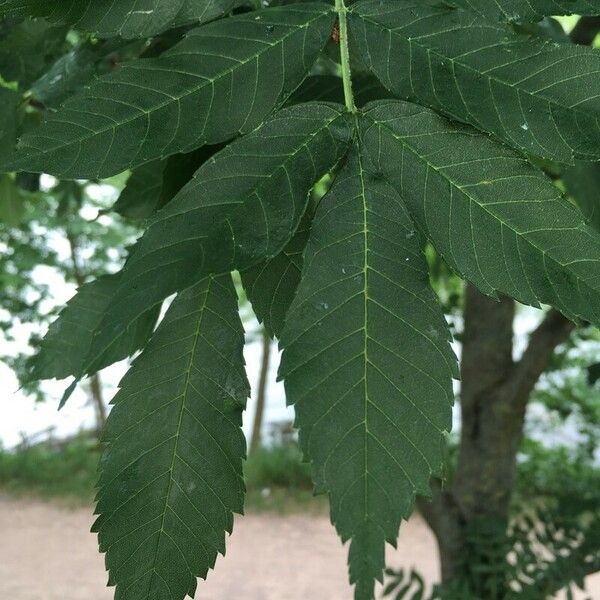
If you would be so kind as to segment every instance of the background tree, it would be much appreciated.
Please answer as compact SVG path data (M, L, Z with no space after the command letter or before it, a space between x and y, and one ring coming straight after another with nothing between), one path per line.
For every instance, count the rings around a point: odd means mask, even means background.
M115 202L113 188L87 185L71 182L52 182L50 189L39 190L39 181L35 182L36 191L25 190L11 178L5 175L2 185L2 207L0 211L0 242L4 250L0 261L3 308L6 314L1 323L5 338L14 339L15 330L23 324L34 326L29 340L30 350L19 354L2 356L3 360L13 368L25 391L42 400L44 395L38 381L30 381L29 374L30 353L39 348L40 336L57 315L60 307L52 296L51 289L70 285L81 287L87 282L117 269L126 246L134 241L138 228L113 217L104 217L100 214ZM99 434L106 419L106 408L100 375L95 373L85 384L96 416L97 429Z

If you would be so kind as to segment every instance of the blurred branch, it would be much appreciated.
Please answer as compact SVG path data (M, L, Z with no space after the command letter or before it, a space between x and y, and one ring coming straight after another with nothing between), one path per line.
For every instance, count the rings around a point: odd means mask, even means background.
M591 45L596 36L600 31L600 17L581 17L573 29L570 34L570 38L573 43L580 45Z
M528 346L519 362L515 364L513 374L509 382L509 387L512 391L512 395L519 409L523 409L538 380L545 370L554 353L557 346L566 341L575 328L575 324L553 308L548 313L536 330L531 335Z

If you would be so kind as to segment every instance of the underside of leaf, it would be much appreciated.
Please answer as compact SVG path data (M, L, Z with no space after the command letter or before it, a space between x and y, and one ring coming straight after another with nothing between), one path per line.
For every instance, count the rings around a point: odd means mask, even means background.
M394 185L405 201L417 223L451 267L488 294L505 293L529 305L550 304L572 319L600 324L600 235L586 224L580 212L566 201L547 177L518 154L471 128L454 124L426 108L398 101L369 104L362 122L362 138L380 173Z
M209 278L180 294L173 303L149 344L121 382L107 423L104 439L108 446L102 458L96 512L100 515L92 529L98 533L101 551L105 552L110 585L117 585L117 600L178 600L194 595L197 577L206 578L218 555L225 553L225 534L232 532L234 512L242 513L244 492L242 469L245 447L241 417L249 391L242 354L244 334L238 314L237 298L231 278L228 274L217 279Z
M557 43L515 34L511 28L496 22L483 20L474 14L438 3L434 6L410 0L396 0L390 3L369 0L356 6L350 16L353 37L365 61L386 87L402 98L409 99L442 111L449 116L494 134L512 146L528 153L571 164L574 158L600 159L600 151L600 54L593 49Z
M191 22L207 22L220 16L245 3L244 0L157 0L78 0L0 0L0 16L15 17L33 15L47 18L53 21L69 23L80 29L93 32L104 37L119 36L127 39L150 36L175 26Z
M333 186L318 207L305 254L302 280L288 315L281 340L284 351L280 373L285 382L288 401L294 404L302 449L311 462L317 490L330 494L332 519L343 541L351 539L349 564L351 581L356 584L356 600L371 600L375 581L382 581L385 542L395 544L401 519L410 516L416 494L429 494L429 475L439 473L444 455L444 434L451 427L452 378L456 373L456 361L449 344L450 337L442 312L429 285L422 238L415 228L397 192L365 163L365 157L354 148Z
M253 14L233 17L195 29L181 42L158 58L132 61L96 81L86 90L70 99L40 127L22 137L15 157L0 166L4 171L24 170L46 172L62 178L89 179L111 176L144 163L180 152L188 152L205 144L216 144L256 128L272 110L284 101L302 81L327 41L334 17L326 4L310 3L291 7L265 9L257 19Z
M213 157L199 169L194 178L156 217L136 247L123 272L123 279L111 302L110 313L103 322L92 349L92 355L101 353L106 345L135 318L174 292L187 288L209 274L218 274L248 268L277 255L293 236L306 209L311 188L344 155L351 133L347 117L336 105L314 104L292 107L280 112L251 134L231 144Z

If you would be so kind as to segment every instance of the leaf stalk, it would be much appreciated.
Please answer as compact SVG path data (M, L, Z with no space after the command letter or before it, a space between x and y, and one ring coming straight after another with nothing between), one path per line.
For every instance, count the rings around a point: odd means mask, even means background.
M339 36L341 59L341 66L345 101L348 111L356 114L357 110L355 103L352 84L352 78L350 60L348 30L347 16L348 10L344 0L335 0L335 10L338 15L339 27Z

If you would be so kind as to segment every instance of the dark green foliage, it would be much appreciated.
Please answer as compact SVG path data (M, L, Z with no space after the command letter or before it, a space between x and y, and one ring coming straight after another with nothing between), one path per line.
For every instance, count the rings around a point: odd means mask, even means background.
M326 5L308 4L301 7L265 11L258 21L252 14L239 16L195 29L181 42L158 58L131 62L109 75L94 82L88 89L68 100L57 114L50 117L41 128L22 137L12 169L42 170L63 178L87 178L106 177L157 158L191 150L206 143L215 144L252 130L299 85L325 44L333 23L333 16ZM226 44L231 36L237 37L236 45Z
M245 481L249 491L280 487L292 492L298 490L305 490L312 491L313 487L309 465L302 460L302 455L296 443L287 443L265 447L260 447L253 451L244 466Z
M411 515L414 493L428 494L430 474L439 474L443 456L443 433L450 428L452 393L450 382L456 371L445 322L429 287L421 237L415 230L398 193L386 182L376 177L368 155L355 147L315 214L304 259L302 279L288 315L281 341L285 350L279 375L285 380L288 400L295 405L302 449L311 459L317 491L330 493L333 520L342 539L352 539L350 550L351 581L357 584L359 597L367 596L384 569L384 541L395 542L401 518Z
M47 65L59 57L66 45L65 38L67 31L65 27L53 25L41 20L27 20L16 24L6 23L0 23L0 31L2 35L0 39L0 73L5 81L17 83L21 89L26 90L44 71Z
M493 21L478 20L468 11L454 10L444 4L399 0L390 4L376 0L359 3L351 18L354 38L364 60L387 88L400 96L440 110L450 116L496 135L508 144L525 152L569 163L575 157L600 159L600 127L597 120L600 110L599 79L595 76L600 66L600 55L592 49L559 44L545 40L527 39L514 33L510 27Z
M197 576L205 578L218 553L225 553L225 534L233 528L233 512L243 512L242 460L245 456L245 442L241 429L241 416L249 391L242 355L244 336L237 309L237 297L229 275L208 279L178 296L146 348L122 381L102 439L109 445L101 461L97 510L100 515L93 528L99 534L100 550L106 552L106 563L111 575L109 583L117 586L117 596L123 600L158 594L184 596L194 594Z
M8 116L0 129L7 144L20 134L16 151L0 153L0 171L46 172L67 179L102 178L133 170L114 210L146 228L118 275L86 284L52 327L36 362L37 376L82 376L143 348L121 385L109 423L98 500L100 542L120 600L182 600L214 564L236 512L243 509L241 412L247 392L243 371L242 338L229 273L237 270L260 319L285 348L281 373L318 491L330 494L332 519L344 541L350 540L350 572L358 600L372 600L375 582L383 577L385 543L395 543L401 519L410 515L416 494L428 495L430 475L441 473L457 368L443 314L428 278L445 270L425 256L426 249L488 295L507 294L530 305L550 304L574 320L600 324L600 235L595 229L594 166L581 161L600 159L600 56L594 49L572 46L544 16L577 12L598 15L597 2L557 0L457 0L453 2L398 0L246 3L233 0L161 0L46 3L35 0L0 0L6 37L0 45L0 73L14 92L0 95ZM172 293L177 295L163 322L151 336L155 313ZM22 50L24 61L10 65L1 58ZM559 193L560 186L583 208L584 215ZM24 20L25 15L47 16L49 20ZM19 219L11 201L5 213ZM556 186L538 166L557 177Z
M93 333L97 328L118 285L121 274L103 276L83 286L68 304L50 328L41 344L40 351L31 361L31 379L63 379L73 375L77 377L94 372L130 356L145 345L151 335L158 316L158 309L153 309L143 314L125 331L115 337L111 346L90 365L85 362L91 346Z
M453 125L433 112L411 104L391 101L366 107L362 139L371 155L378 158L377 167L394 185L409 206L413 217L449 265L488 294L505 293L529 305L551 304L573 319L581 318L600 325L600 283L597 277L600 265L600 235L582 222L581 214L570 206L546 177L521 156L487 137L478 135L471 129ZM440 194L449 200L445 205L439 205Z
M31 15L47 17L51 21L66 22L84 30L94 32L103 37L119 36L125 38L146 37L181 24L207 22L228 12L237 6L244 4L244 0L171 0L167 2L160 0L121 0L117 2L110 0L65 0L48 2L47 0L1 0L0 5L0 15L14 17Z

